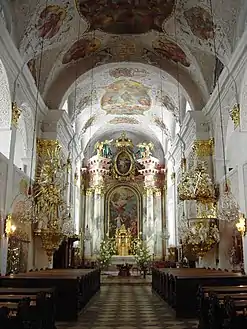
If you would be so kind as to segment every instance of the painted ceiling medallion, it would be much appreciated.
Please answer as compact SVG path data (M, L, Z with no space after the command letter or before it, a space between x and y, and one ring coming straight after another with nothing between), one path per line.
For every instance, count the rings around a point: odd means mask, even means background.
M152 45L153 49L156 53L162 57L172 61L176 63L179 63L186 67L190 67L190 62L189 62L185 53L176 43L165 38L159 38L154 41Z
M116 117L109 121L109 124L131 124L135 125L139 124L139 121L134 118L128 117Z
M213 39L214 35L214 25L212 17L210 13L203 8L198 6L199 7L193 7L184 12L184 15L187 22L193 34L197 37L202 40L206 40Z
M138 82L131 80L120 80L113 83L106 87L105 92L101 100L101 106L108 114L129 115L143 115L145 111L149 110L151 106L151 99L148 94L148 88L142 84Z
M62 61L63 64L67 64L73 61L77 61L78 60L89 56L94 53L98 51L101 45L101 43L99 39L93 38L82 38L74 43L64 55Z
M44 39L50 39L54 37L59 31L66 17L67 13L65 8L58 5L48 5L47 7L42 10L39 16L37 23L37 28L39 36L40 37Z
M88 0L75 0L77 9L79 13L82 17L87 19L90 25L90 30L97 29L107 33L118 34L139 34L146 33L151 30L162 32L162 24L166 19L170 17L173 12L175 5L175 0L144 0L140 1L132 0L94 0L96 1Z

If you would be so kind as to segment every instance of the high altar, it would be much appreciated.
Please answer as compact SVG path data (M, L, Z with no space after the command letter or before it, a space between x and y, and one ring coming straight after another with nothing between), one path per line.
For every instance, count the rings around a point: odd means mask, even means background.
M88 260L92 260L96 259L102 241L107 237L115 239L117 247L117 253L115 257L131 258L131 239L139 237L146 241L150 251L155 259L163 259L165 255L164 230L166 225L165 220L165 171L164 166L160 165L158 159L152 156L153 144L149 142L144 142L134 145L124 132L118 139L101 141L97 142L95 146L96 154L88 160L87 167L83 169L82 176L82 181L86 191L85 200L84 249L84 259Z

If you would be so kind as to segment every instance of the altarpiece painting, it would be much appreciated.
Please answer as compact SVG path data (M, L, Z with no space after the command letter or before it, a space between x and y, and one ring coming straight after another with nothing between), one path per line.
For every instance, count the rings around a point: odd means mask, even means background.
M117 186L112 192L109 196L108 201L108 227L109 237L114 237L116 233L116 230L120 228L124 223L126 230L130 230L132 237L137 237L139 229L139 199L137 194L133 188L126 186Z

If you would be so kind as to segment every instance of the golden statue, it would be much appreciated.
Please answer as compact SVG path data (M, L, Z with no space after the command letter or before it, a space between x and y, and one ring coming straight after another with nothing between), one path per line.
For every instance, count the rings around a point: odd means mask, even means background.
M116 237L115 235L116 241L117 251L118 255L123 256L128 256L131 246L131 234L128 229L127 231L125 226L124 223L121 227L116 229Z

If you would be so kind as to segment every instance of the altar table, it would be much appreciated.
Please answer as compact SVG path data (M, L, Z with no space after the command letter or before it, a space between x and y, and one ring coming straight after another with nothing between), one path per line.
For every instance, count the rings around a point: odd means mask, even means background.
M132 255L125 256L121 256L115 255L116 256L112 256L111 263L113 265L122 265L126 264L135 265L136 263L135 257Z

